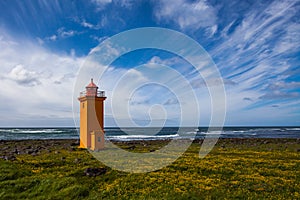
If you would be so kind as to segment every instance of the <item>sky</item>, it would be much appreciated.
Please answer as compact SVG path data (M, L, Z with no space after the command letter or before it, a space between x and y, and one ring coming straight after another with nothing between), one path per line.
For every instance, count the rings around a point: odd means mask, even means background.
M206 0L88 0L76 1L66 0L62 1L34 0L27 1L11 0L0 0L0 123L0 127L29 127L42 126L47 127L74 126L73 113L78 120L79 112L73 112L72 105L74 86L80 70L88 57L99 44L111 37L124 31L145 27L158 27L170 29L184 34L199 43L212 59L221 75L226 95L226 111L225 126L300 126L300 1L296 0ZM201 119L198 125L207 126L210 122L212 110L211 100L206 85L220 83L220 80L202 80L189 75L194 67L183 58L173 53L155 49L142 49L122 55L112 63L104 77L94 77L101 90L105 90L108 98L105 103L105 126L117 126L115 119L125 120L123 114L114 115L111 105L117 105L121 110L125 105L136 124L143 126L148 125L152 121L164 121L165 126L189 125L180 123L182 106L190 110L191 114L186 120L193 120L193 106L188 97L182 103L175 98L179 95L158 84L148 84L136 89L129 98L125 98L127 92L125 87L117 90L115 88L120 77L126 73L129 77L126 81L149 80L158 76L168 81L172 75L156 70L139 73L137 66L156 64L167 65L183 76L187 80L196 96L200 109ZM119 94L118 98L112 99L115 93ZM169 86L181 85L177 82Z

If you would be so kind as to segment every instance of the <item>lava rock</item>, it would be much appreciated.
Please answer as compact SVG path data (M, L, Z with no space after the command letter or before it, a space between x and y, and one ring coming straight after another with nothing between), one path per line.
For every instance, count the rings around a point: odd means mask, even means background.
M78 146L80 144L78 139L76 142L71 143L71 146Z
M34 150L30 149L25 152L30 155L35 152L34 151Z
M97 176L101 175L106 173L107 169L105 168L86 168L84 172L86 176L94 177Z
M17 148L11 153L19 154L19 150Z
M16 160L16 157L13 155L5 155L7 156L2 156L2 159L12 161Z
M127 149L132 150L133 150L137 147L134 145L127 147Z

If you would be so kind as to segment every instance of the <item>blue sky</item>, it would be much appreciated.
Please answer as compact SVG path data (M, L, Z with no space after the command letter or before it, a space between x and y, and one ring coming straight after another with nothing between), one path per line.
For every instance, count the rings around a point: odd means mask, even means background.
M3 0L0 3L0 100L0 126L73 126L72 97L73 87L79 69L92 49L107 38L126 30L144 27L163 27L184 33L199 43L209 54L218 68L225 84L227 100L226 126L300 125L300 0L282 0L278 1L260 0L247 1L243 0L204 1L200 0L118 0L53 1L43 0L20 1L14 0L7 1ZM171 66L189 79L188 72L192 67L185 61L172 53L148 49L126 54L114 62L112 70L100 82L100 87L106 91L108 95L106 106L106 126L115 126L111 110L109 98L113 91L115 80L123 73L138 65L154 62ZM166 125L178 125L180 107L171 92L154 85L143 87L133 95L130 103L132 116L141 124L147 124L150 118L147 109L156 104L174 106L165 108L168 114ZM199 125L208 125L210 112L209 98L205 89L198 89L202 82L190 80L198 96L199 103L204 107L200 110L203 118ZM163 120L158 115L156 120Z

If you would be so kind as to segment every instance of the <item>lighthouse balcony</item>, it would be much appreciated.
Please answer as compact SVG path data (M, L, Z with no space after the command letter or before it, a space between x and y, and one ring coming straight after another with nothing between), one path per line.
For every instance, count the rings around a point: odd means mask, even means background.
M81 91L83 92L80 92L80 97L89 96L104 97L105 97L105 91L98 91L94 93L89 92L85 91Z

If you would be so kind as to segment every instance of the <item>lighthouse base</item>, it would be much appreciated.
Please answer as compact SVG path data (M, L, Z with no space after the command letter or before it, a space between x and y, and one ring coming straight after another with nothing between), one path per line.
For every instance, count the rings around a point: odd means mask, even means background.
M105 141L104 136L104 132L102 130L98 130L96 131L92 131L90 135L91 139L91 145L90 150L95 151L103 150L104 148Z

